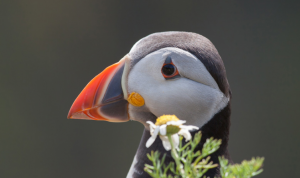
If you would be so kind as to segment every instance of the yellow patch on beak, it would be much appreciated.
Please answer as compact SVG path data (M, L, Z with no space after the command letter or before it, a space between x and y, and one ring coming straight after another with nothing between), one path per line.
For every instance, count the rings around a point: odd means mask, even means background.
M143 106L145 102L143 98L139 93L133 92L129 95L129 96L127 100L128 100L128 102L134 106L139 107Z

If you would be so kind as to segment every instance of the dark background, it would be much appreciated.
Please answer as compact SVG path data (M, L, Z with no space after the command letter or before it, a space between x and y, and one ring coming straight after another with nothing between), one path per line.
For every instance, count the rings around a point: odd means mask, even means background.
M265 156L264 172L257 178L290 177L299 177L299 149L300 143L299 98L300 82L299 57L300 5L299 1L254 0L250 1L144 1L58 0L46 1L36 0L16 1L2 0L0 4L0 114L0 178L45 178L62 177L66 178L105 177L117 178L126 176L132 161L142 134L143 126L137 122L130 122L119 124L104 122L77 120L67 120L66 116L71 105L84 86L96 75L109 65L116 62L126 54L137 40L151 33L163 31L190 31L204 35L214 43L224 61L233 95L232 104L232 120L229 148L233 161L238 162L256 156Z

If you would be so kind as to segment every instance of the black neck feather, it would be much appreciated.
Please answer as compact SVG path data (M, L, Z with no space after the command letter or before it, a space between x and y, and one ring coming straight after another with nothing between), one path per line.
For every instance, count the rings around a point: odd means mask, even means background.
M220 147L216 152L211 155L211 160L215 163L219 163L218 158L219 156L223 156L231 161L228 151L227 147L229 138L230 118L231 109L230 108L230 101L229 104L212 118L211 120L200 129L202 133L202 137L201 141L197 147L195 151L202 150L203 145L207 139L212 137L218 139L222 139L222 143ZM139 146L136 155L136 164L132 166L134 166L134 172L132 176L134 178L151 178L144 170L144 164L151 164L146 155L151 152L151 150L155 151L159 151L162 155L166 153L166 159L165 164L167 164L174 159L171 156L170 151L166 151L163 146L160 139L156 139L152 146L148 148L145 147L146 142L151 136L149 131L145 129ZM208 177L219 177L219 167L207 171L206 176ZM193 132L192 135L193 135L197 132Z

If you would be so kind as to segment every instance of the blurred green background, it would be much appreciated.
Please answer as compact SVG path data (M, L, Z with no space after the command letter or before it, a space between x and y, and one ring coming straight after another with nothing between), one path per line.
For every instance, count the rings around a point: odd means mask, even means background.
M0 178L31 178L40 177L44 178L63 177L81 178L107 177L111 178L126 177L141 137L143 126L135 121L120 124L81 120L67 120L66 116L72 103L86 84L106 67L122 58L137 40L151 33L163 31L190 31L204 35L214 43L224 61L233 95L230 139L229 148L232 158L236 163L254 156L265 156L264 172L257 178L290 177L299 177L299 154L300 138L299 120L300 62L299 57L300 5L299 1L259 0L245 1L147 1L57 0L47 1L35 0L17 1L1 0L0 5L0 111L1 115L0 126Z

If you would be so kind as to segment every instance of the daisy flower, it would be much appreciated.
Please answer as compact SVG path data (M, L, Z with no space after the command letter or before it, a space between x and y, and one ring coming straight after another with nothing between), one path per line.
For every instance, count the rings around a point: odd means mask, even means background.
M148 140L146 144L147 148L151 146L157 137L159 134L159 136L162 141L164 147L167 151L171 150L171 144L168 138L168 134L170 136L171 134L171 138L175 148L178 148L179 144L179 135L182 135L185 139L187 141L191 139L191 135L189 131L194 130L198 130L199 128L195 126L190 126L182 125L187 121L181 120L180 120L174 115L165 115L158 117L155 124L150 121L145 122L150 125L150 134L152 135Z

